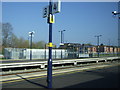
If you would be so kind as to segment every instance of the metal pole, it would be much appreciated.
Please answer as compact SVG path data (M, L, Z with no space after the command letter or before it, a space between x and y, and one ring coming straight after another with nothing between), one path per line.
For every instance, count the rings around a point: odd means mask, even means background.
M48 61L47 74L47 84L48 88L52 88L52 23L49 22L49 57ZM52 16L52 4L51 0L50 0L49 5L49 14L48 21L50 18L50 13Z
M120 48L120 0L118 3L118 13L119 11L118 18L118 48ZM119 56L120 55L120 51L118 51L117 56Z
M64 44L63 43L63 31L61 29L61 44ZM62 58L62 47L61 49L61 60ZM62 46L63 45L61 45L61 46Z
M61 44L64 43L64 33L63 32L67 30L61 30L60 32L59 30L61 39L60 42Z
M63 44L64 42L64 35L63 34L64 34L62 30L62 42Z
M118 3L118 13L119 11L118 18L118 47L120 47L120 0Z
M31 34L30 45L30 60L32 60L32 32Z
M62 30L61 33L61 45L63 43L62 38Z
M45 55L44 56L46 61L46 43L45 45Z
M99 37L103 35L99 35L94 37L97 37L97 52L99 58Z
M111 12L114 14L112 15L118 15L118 49L120 46L120 0L118 3L118 12L116 11ZM119 53L117 50L117 55Z
M99 36L97 36L98 45L97 49L98 53L98 58L99 56Z
M64 43L64 33L63 32L67 30L62 30L62 43Z

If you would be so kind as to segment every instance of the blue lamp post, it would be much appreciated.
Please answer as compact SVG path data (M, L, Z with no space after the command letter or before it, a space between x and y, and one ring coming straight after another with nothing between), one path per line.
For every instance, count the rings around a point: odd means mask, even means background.
M30 40L30 60L32 60L32 42L33 34L36 32L33 31L31 32L29 32Z

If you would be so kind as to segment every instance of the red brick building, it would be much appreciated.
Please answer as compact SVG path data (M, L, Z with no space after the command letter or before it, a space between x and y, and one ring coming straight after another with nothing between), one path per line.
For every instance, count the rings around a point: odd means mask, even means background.
M99 46L98 50L99 48L99 52L108 53L115 53L119 52L120 54L120 47L112 46L100 45L102 46ZM88 48L89 53L92 52L93 53L97 53L97 46L93 46Z

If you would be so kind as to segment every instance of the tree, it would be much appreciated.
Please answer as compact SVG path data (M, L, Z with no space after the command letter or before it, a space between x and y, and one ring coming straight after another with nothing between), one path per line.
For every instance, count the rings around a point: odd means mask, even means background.
M18 45L19 40L16 35L12 33L11 38L11 42L10 40L11 46L12 48L16 48Z
M12 44L11 43L10 40L11 42L12 31L13 29L11 24L9 23L3 23L2 26L2 33L3 45L4 47L8 47Z
M9 23L3 23L2 26L2 33L3 45L2 43L3 47L4 48L8 47L15 48L30 48L29 43L30 43L29 40L26 40L22 37L18 38L12 31L13 31L13 28L11 24ZM34 48L39 49L45 48L45 42L43 41L39 41L37 42L32 42L32 46L33 50Z
M29 41L24 39L22 36L21 38L16 41L18 41L17 44L17 48L29 48Z
M39 49L45 48L45 42L44 41L40 41L36 43L36 48L40 48Z

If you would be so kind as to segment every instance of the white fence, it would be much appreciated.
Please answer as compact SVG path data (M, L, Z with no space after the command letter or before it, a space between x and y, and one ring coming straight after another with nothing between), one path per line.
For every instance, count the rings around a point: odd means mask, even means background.
M5 58L8 59L30 59L30 49L18 48L5 48L4 53ZM49 49L32 49L32 59L48 59L49 55ZM53 59L66 58L68 57L68 53L67 50L63 49L52 49L52 57Z

